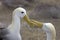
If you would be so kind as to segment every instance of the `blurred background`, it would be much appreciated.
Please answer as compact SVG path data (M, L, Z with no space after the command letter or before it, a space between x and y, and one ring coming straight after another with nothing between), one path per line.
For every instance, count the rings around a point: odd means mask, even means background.
M56 40L60 40L60 0L0 0L0 27L8 27L8 26L11 22L12 17L11 19L12 15L12 13L14 9L18 7L22 7L26 9L27 11L28 16L29 14L30 19L32 19L42 22L46 23L44 22L49 22L53 23L54 27L55 26L57 34L55 35L57 35ZM27 26L29 26L25 23L20 24L22 25L21 30L22 39L25 40L46 40L46 36L45 32L44 32L40 29L41 30L38 29L34 29L34 31L30 30L32 31L29 30ZM24 24L24 25L23 26L23 24Z

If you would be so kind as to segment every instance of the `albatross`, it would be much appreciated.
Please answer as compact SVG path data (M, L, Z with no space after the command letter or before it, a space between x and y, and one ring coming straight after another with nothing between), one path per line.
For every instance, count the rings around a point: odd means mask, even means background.
M24 8L20 7L19 7L17 8L13 11L12 17L12 21L10 25L6 28L1 28L0 31L1 29L0 36L1 34L0 39L3 40L22 40L20 32L21 23L20 23L23 18L28 24L29 24L31 28L33 27L34 29L34 25L38 27L39 28L43 29L46 33L47 37L47 40L55 40L56 36L56 33L54 25L51 23L45 23L39 22L35 20L32 19L31 21L26 13L26 10Z
M4 28L0 28L0 40L22 40L20 33L21 21L23 18L28 24L29 22L27 18L26 10L24 8L20 7L19 7L15 9L12 14L12 22L11 23L8 27Z
M56 30L53 24L51 23L44 23L34 20L30 20L36 24L36 26L39 26L36 28L41 28L42 30L46 32L46 36L47 36L46 40L56 40ZM42 25L42 26L41 27L41 25Z

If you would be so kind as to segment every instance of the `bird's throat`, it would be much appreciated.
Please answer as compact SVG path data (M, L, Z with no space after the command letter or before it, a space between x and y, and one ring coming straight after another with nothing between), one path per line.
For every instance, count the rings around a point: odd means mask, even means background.
M20 31L20 19L17 15L13 15L15 16L12 16L12 22L9 28L10 30L11 31L16 32L16 33Z

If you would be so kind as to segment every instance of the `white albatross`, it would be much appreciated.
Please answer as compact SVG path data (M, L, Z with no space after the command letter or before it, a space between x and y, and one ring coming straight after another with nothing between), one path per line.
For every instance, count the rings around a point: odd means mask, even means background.
M12 17L12 21L10 25L6 28L0 28L1 32L0 30L0 40L22 40L20 33L20 31L21 23L20 25L21 19L27 20L26 21L28 22L29 21L26 14L26 10L21 7L16 8L13 12Z
M46 32L47 37L46 40L56 40L56 31L54 25L51 23L42 23L38 21L32 20L30 20L34 23L36 23L34 24L38 27L36 28L41 28L42 30Z
M22 40L20 33L21 21L21 19L24 19L29 25L30 23L30 21L27 16L26 11L24 8L20 7L16 8L13 12L12 17L12 23L8 26L7 30L8 28L9 32L6 36L7 39L10 40Z

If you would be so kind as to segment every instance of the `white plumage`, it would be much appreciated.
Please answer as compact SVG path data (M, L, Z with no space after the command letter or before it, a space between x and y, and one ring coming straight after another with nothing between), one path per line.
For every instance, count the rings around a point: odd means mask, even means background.
M50 23L44 23L42 29L46 32L47 38L47 40L56 40L56 31L54 25L53 25Z
M18 8L16 8L13 12L12 17L12 21L10 25L8 27L1 30L2 32L1 31L2 37L1 35L0 39L5 40L22 40L20 33L20 27L21 27L20 23L21 19L23 19L26 14L26 13L25 9L24 9L20 7ZM2 34L3 32L4 34L5 35ZM5 32L6 32L6 33L5 34Z

